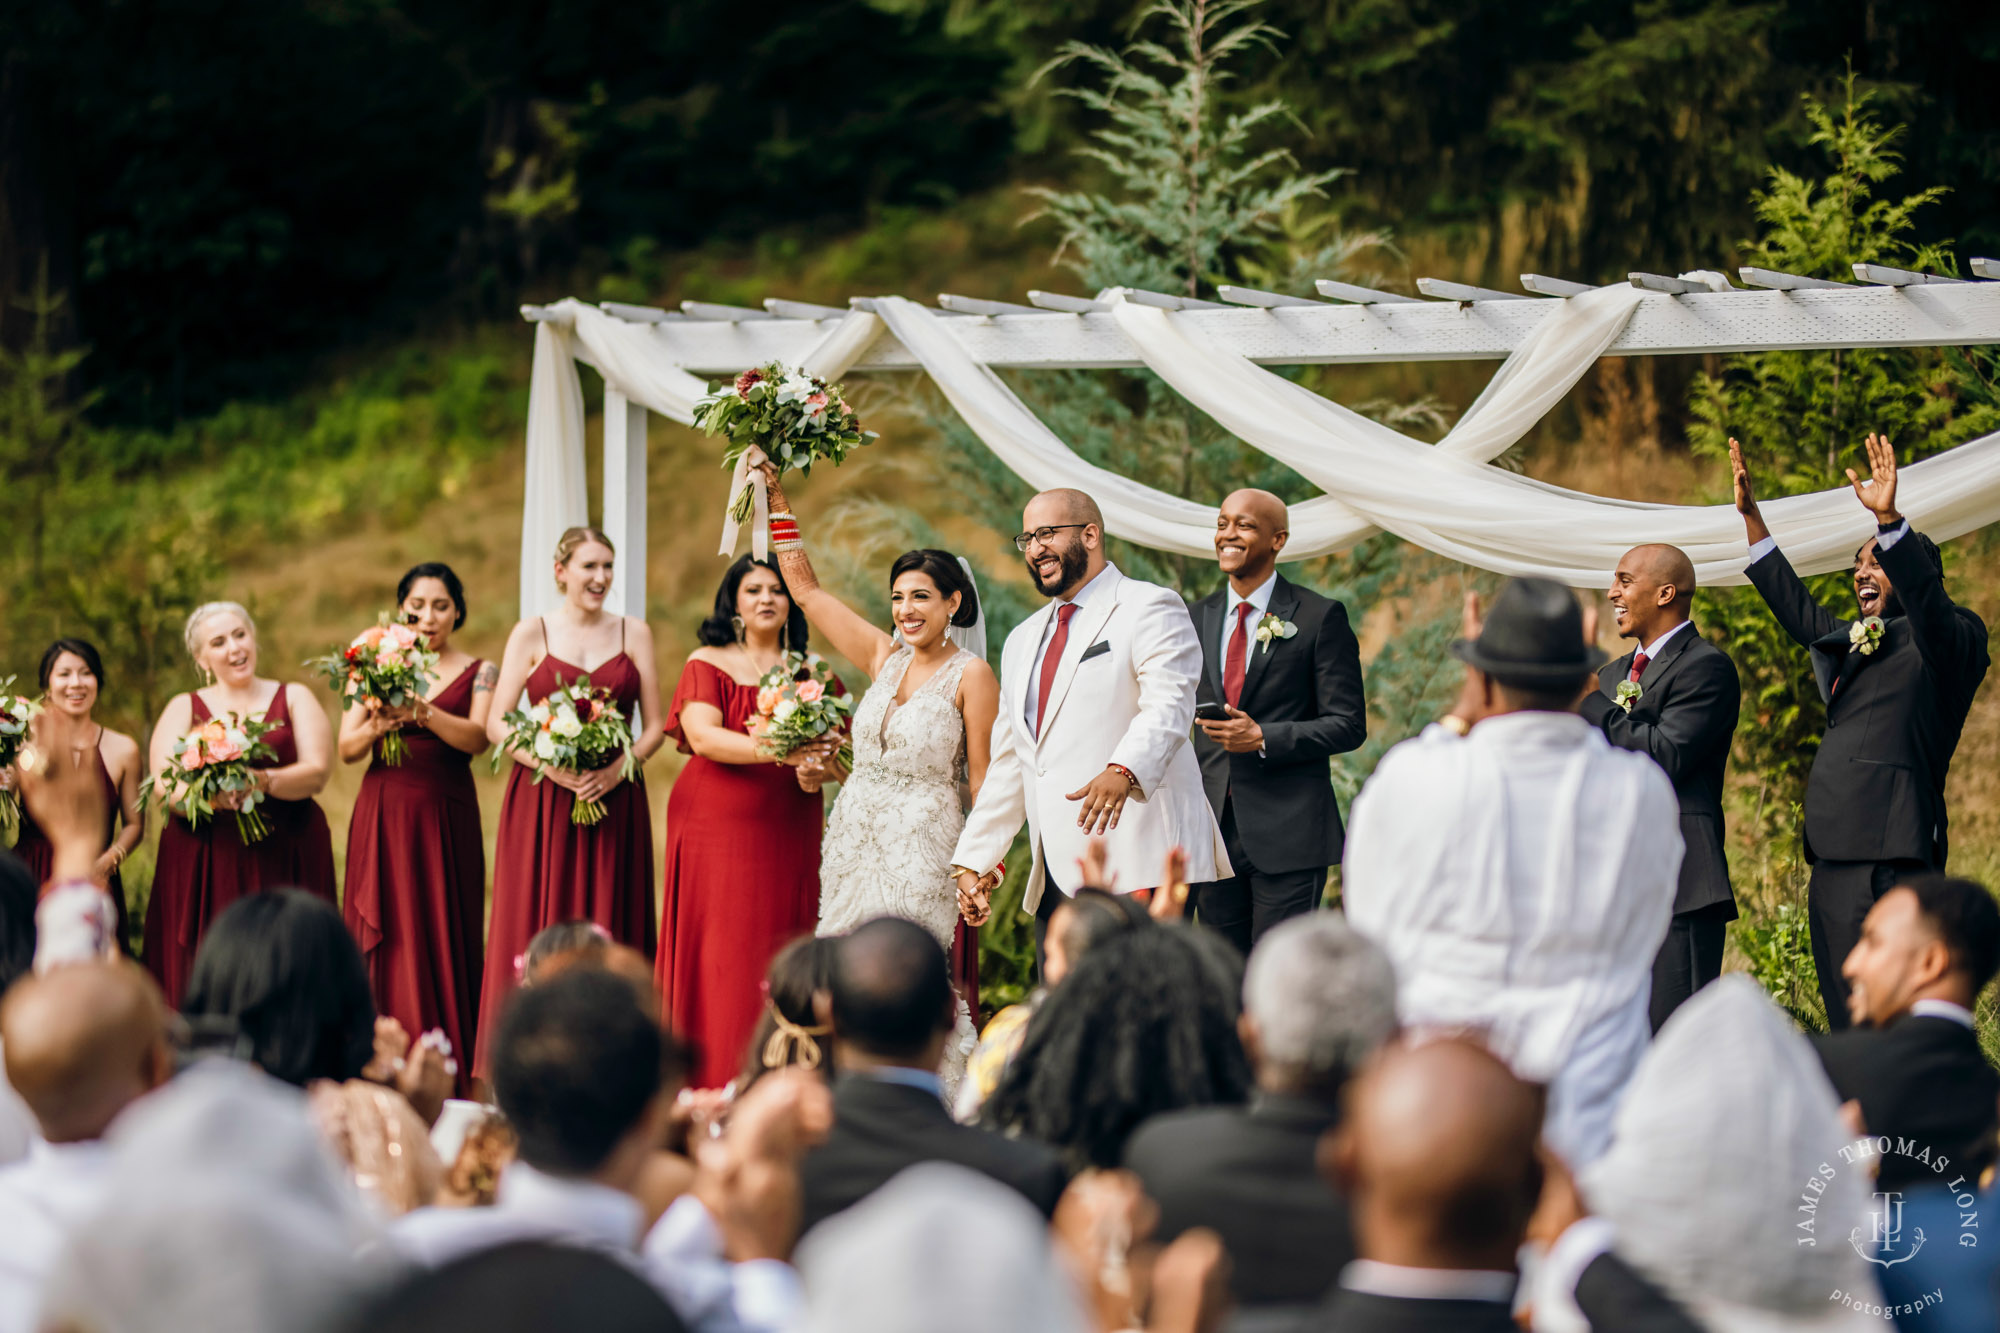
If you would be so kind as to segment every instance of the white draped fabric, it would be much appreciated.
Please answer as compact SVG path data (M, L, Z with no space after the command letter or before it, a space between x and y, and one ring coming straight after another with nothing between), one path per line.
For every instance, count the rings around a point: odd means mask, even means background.
M1635 542L1666 541L1688 551L1703 585L1742 583L1747 550L1740 518L1729 505L1681 506L1618 500L1567 490L1485 465L1527 434L1615 341L1644 294L1625 285L1543 303L1549 311L1442 442L1425 444L1321 397L1214 341L1183 315L1105 293L1120 326L1148 368L1231 433L1289 466L1327 493L1293 506L1289 560L1341 551L1380 529L1477 568L1595 587ZM907 299L888 297L839 321L805 359L806 370L831 379L846 372L885 324L921 364L960 416L1011 470L1036 488L1076 487L1097 498L1112 534L1155 549L1200 556L1211 555L1215 508L1103 469L1079 457L986 365L967 354L947 319ZM573 356L595 366L627 399L685 423L708 385L675 364L671 335L660 326L627 323L569 299L538 330L529 419L529 490L524 516L523 588L547 587L546 554L562 528L583 519L583 415ZM1917 527L1939 540L2000 520L2000 433L1902 469L1898 499ZM1809 573L1843 568L1873 529L1870 517L1843 487L1764 502L1765 516L1794 566Z

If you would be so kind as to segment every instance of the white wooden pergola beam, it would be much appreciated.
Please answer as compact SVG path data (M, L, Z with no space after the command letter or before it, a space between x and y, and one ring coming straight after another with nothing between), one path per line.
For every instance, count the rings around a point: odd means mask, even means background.
M2000 262L1990 258L1977 257L1970 259L1968 265L1973 274L1979 278L1991 280L2000 280Z
M1593 285L1531 273L1520 274L1520 282L1524 290L1541 296L1564 297L1579 295L1597 289Z
M1856 263L1851 266L1856 277L1860 282L1900 288L1904 287L1935 284L1959 284L1967 280L1928 273L1900 269L1868 263Z
M1388 292L1373 288L1329 279L1318 279L1314 285L1320 295L1341 301L1361 305L1388 304L1427 304L1423 298Z
M777 317L767 310L690 300L686 300L681 303L682 310L689 319L704 322L735 323L772 320Z
M1643 272L1630 272L1627 277L1631 285L1646 290L1676 296L1707 292L1713 290L1706 286L1679 277Z
M655 307L650 307L618 302L605 301L598 303L601 310L614 317L631 323L654 324L685 319L684 314Z
M2000 343L2000 282L1955 282L1896 287L1839 285L1646 295L1607 355L1661 355L1898 346L1940 346ZM1272 308L1244 307L1192 310L1177 315L1215 340L1263 364L1361 363L1500 359L1508 355L1550 310L1543 302L1521 299L1448 302L1401 297L1362 304L1315 303ZM1113 318L1092 300L1037 293L1071 317L956 318L953 329L970 356L991 366L1024 368L1131 368L1142 364ZM716 377L772 360L796 363L826 334L823 322L773 318L761 310L762 320L734 322L679 320L653 326L685 370ZM856 372L919 369L919 362L886 331L856 361ZM523 307L524 318L546 316L542 307Z
M940 308L959 314L992 317L1023 315L1046 316L1054 312L1016 303L975 298L949 293L942 293L937 297Z
M1802 276L1745 265L1738 270L1739 277L1747 286L1782 291L1813 290L1854 290L1854 284L1825 279Z
M1108 303L1087 298L1081 298L1038 290L1030 290L1026 295L1033 306L1046 310L1074 314L1084 314L1108 311Z
M1477 301L1510 300L1525 300L1529 298L1517 293L1511 293L1465 284L1425 277L1416 279L1416 285L1422 294L1438 299L1466 303Z
M814 321L843 318L849 313L847 309L777 298L766 298L762 303L766 311L774 317L784 319L800 319Z
M1224 284L1217 287L1217 294L1223 302L1239 306L1272 309L1303 306L1308 307L1321 305L1325 303L1307 298Z
M1230 308L1221 303L1140 289L1126 289L1125 297L1133 303L1168 310L1217 310Z

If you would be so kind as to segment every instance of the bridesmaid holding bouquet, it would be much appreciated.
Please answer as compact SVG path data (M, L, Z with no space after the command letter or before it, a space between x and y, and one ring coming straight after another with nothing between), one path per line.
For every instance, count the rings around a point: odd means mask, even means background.
M170 814L163 826L144 926L144 963L158 981L170 1006L179 1007L200 940L210 922L238 899L290 886L335 901L335 875L328 822L314 798L328 780L333 747L330 725L310 686L258 677L258 644L250 614L236 602L210 602L196 608L185 624L185 645L208 685L171 698L154 727L149 768L157 776L169 768L177 741L200 724L234 714L272 726L264 741L275 755L256 764L257 810L269 832L246 842L238 820L225 812L241 807L241 793L223 799L213 817L193 825L175 804L176 792L163 792Z
M484 978L481 990L477 1071L487 1074L486 1040L517 980L516 963L537 931L561 922L589 919L651 960L654 950L651 819L642 775L625 780L625 755L612 756L596 771L574 772L544 763L529 752L508 751L514 766L500 815ZM554 578L565 599L551 615L518 622L509 637L493 694L503 703L488 712L487 739L499 745L511 734L503 714L525 691L531 705L585 676L625 711L639 710L630 759L640 767L664 743L652 632L642 618L608 614L603 605L614 575L615 552L610 541L595 528L577 527L564 532L555 552ZM600 803L606 812L595 824L574 823L574 806L579 799Z
M472 759L487 748L486 726L498 668L454 647L451 636L466 622L466 600L460 579L448 565L432 562L412 567L397 585L398 618L421 634L440 659L429 692L412 706L391 708L368 701L344 712L337 743L343 763L371 760L355 802L349 829L344 917L363 954L378 1013L396 1018L412 1036L439 1029L462 1057L472 1052L480 995L485 897L485 862L479 808L471 770ZM393 731L403 738L401 763L386 762L380 742ZM470 1086L469 1061L461 1065L461 1094Z

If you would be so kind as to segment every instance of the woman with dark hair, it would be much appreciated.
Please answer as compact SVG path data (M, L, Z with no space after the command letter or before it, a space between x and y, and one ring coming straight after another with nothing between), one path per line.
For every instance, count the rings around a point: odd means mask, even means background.
M718 589L713 615L700 625L701 646L686 660L664 730L690 758L675 782L668 804L661 942L656 969L658 985L676 1029L696 1049L695 1089L727 1084L759 1013L758 985L767 963L786 942L812 929L817 910L822 803L817 775L808 779L805 765L817 766L825 748L803 749L774 762L748 733L762 675L785 662L787 652L806 652L806 622L775 567L746 556L731 564Z
M1119 1166L1126 1138L1148 1117L1184 1107L1244 1101L1253 1079L1237 1030L1241 973L1192 926L1147 924L1099 938L1052 991L1030 1021L1020 1050L984 1107L982 1122L991 1128L1033 1136L1059 1150L1072 1171Z
M652 961L656 938L652 888L653 834L642 766L664 743L652 630L643 618L606 611L616 556L610 540L595 528L575 527L564 532L554 552L554 582L563 599L548 616L521 620L509 635L487 719L487 739L497 744L507 737L505 714L525 693L532 704L586 676L629 717L637 711L629 757L636 769L633 781L623 779L626 754L613 754L593 772L569 772L546 766L530 752L510 751L513 765L496 832L490 921L479 1007L476 1072L485 1075L486 1047L515 983L515 963L537 931L561 921L590 920ZM580 825L571 819L577 800L599 801L606 813L596 824Z
M259 640L249 612L239 603L219 600L196 607L184 625L184 644L206 684L169 700L156 723L150 743L150 768L163 773L180 738L211 719L260 718L274 728L263 738L273 757L251 764L259 798L256 808L269 830L260 840L244 842L236 819L223 814L241 807L244 793L222 793L213 816L195 826L177 808L183 794L176 787L163 793L170 813L163 823L143 929L143 963L158 981L169 1004L180 1004L197 948L209 924L235 901L286 885L308 890L332 904L336 897L336 875L329 824L315 797L327 783L333 756L332 728L314 690L304 683L279 681L259 675Z
M66 759L76 767L93 767L102 779L107 817L104 838L92 877L105 886L116 908L120 948L125 946L127 908L119 866L144 838L144 815L138 791L144 774L141 750L135 738L107 728L93 719L105 676L99 654L90 641L60 637L47 648L40 661L38 679L52 720L60 723L47 734L67 743ZM14 851L42 884L52 875L52 845L24 808ZM0 785L12 785L12 773L0 775Z
M815 1011L814 996L828 987L834 949L831 939L806 935L785 946L772 960L763 983L763 1013L751 1035L733 1091L739 1096L771 1070L794 1066L815 1070L830 1079L834 1073L831 1029L821 1023Z
M344 916L363 953L376 1004L413 1033L441 1032L450 1050L469 1056L474 1047L484 940L485 864L482 828L470 763L488 747L486 727L498 668L454 646L452 636L464 623L468 608L460 579L448 565L429 561L409 569L397 586L398 615L423 635L440 658L435 679L423 700L397 709L372 701L344 712L337 743L343 763L371 758L351 815L345 871ZM400 765L388 765L377 754L377 741L393 730L405 735L406 753ZM470 1058L462 1064L460 1092L469 1090Z
M887 632L819 585L775 469L765 466L779 566L807 619L844 655L867 671L872 681L853 718L854 767L829 817L823 841L819 934L843 934L875 916L893 915L914 921L932 932L950 955L966 936L950 860L969 808L984 780L999 701L999 681L983 657L983 641L971 652L960 639L981 623L977 595L968 567L948 552L932 549L910 550L893 561L888 578L888 610L895 633ZM949 1100L954 1094L978 1035L963 995L960 1021L942 1070ZM976 1002L976 937L971 937L972 967L959 984Z

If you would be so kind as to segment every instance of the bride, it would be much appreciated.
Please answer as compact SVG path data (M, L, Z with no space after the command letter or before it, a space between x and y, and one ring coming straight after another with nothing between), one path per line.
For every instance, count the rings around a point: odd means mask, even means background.
M960 914L950 859L969 807L984 780L999 697L999 682L981 654L962 645L968 629L982 639L976 590L968 568L947 552L927 549L905 552L890 567L890 607L897 634L886 633L819 585L774 468L762 465L771 501L773 550L795 603L835 650L867 670L872 681L852 718L853 767L829 815L822 848L819 936L842 934L877 916L896 915L923 925L949 954ZM956 1036L948 1046L943 1070L948 1104L976 1039L962 999Z

